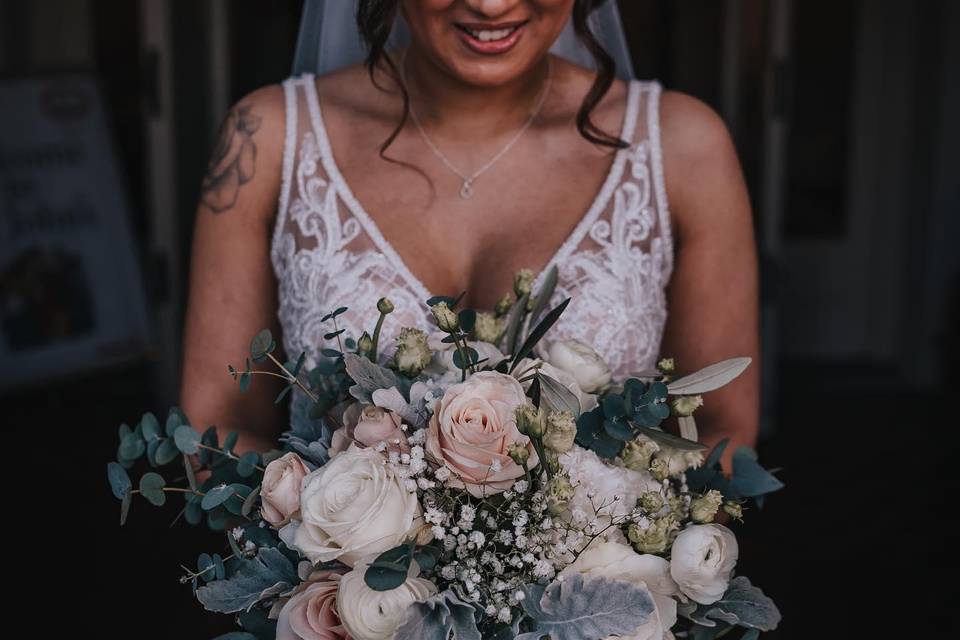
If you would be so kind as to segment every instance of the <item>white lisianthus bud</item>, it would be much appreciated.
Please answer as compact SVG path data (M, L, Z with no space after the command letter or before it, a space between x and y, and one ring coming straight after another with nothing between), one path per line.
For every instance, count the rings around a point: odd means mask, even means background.
M642 436L627 443L621 453L621 458L625 467L634 471L645 471L649 469L652 457L659 449L658 445L648 438Z
M517 464L522 466L525 465L529 457L529 451L526 445L519 443L515 443L508 446L507 452L509 457Z
M675 372L675 363L674 358L662 358L657 364L657 369L661 372L665 374L671 374Z
M384 297L379 299L377 303L377 308L380 313L385 315L393 312L395 308L393 304L389 299Z
M444 332L451 333L457 330L459 326L458 317L456 313L450 309L446 302L440 302L431 307L431 311L437 322L438 327Z
M497 303L494 310L496 317L500 318L508 313L513 304L513 298L511 293L507 292Z
M670 404L672 411L675 416L685 417L693 415L694 411L703 405L703 399L701 395L695 395L691 396L678 396L670 399Z
M652 521L647 528L643 529L635 523L631 523L628 527L628 538L637 552L643 554L649 553L654 554L663 553L668 547L673 536L679 527L676 519L671 516L667 516Z
M548 481L545 494L549 511L555 515L560 515L566 510L568 502L575 497L575 490L568 477L564 475L556 475Z
M522 269L516 273L514 279L514 291L518 298L528 294L531 292L533 283L535 277L533 272L528 269Z
M743 510L741 503L729 501L722 506L724 512L734 519L742 522Z
M416 377L431 361L432 353L427 342L427 334L419 329L411 328L403 328L397 338L397 349L394 358L397 370L409 377Z
M503 330L503 321L497 318L492 314L486 312L482 312L477 314L474 330L476 339L480 341L496 344Z
M640 507L649 513L656 513L662 510L664 505L664 501L662 496L658 493L653 491L641 494L638 499L638 503Z
M653 478L659 482L661 482L670 476L669 464L664 458L655 458L650 464L649 471Z
M524 404L516 408L515 412L517 427L520 433L535 438L541 438L544 434L546 426L546 420L543 410L534 407L528 404Z
M597 393L610 382L612 374L606 362L589 346L579 341L571 339L553 343L550 347L547 360L551 365L572 375L581 389L587 393Z
M571 450L574 444L577 431L577 427L572 414L566 410L561 412L551 412L547 418L546 430L543 439L543 443L546 448L558 453L565 453Z
M723 501L722 494L716 490L710 490L704 495L696 498L691 501L690 511L691 519L700 524L705 524L713 521Z

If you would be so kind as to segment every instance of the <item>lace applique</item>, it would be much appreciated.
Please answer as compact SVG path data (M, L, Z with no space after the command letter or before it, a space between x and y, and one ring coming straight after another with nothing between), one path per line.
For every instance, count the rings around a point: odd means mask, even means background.
M338 318L338 328L345 329L344 337L358 339L364 330L372 330L377 299L388 296L396 308L385 320L382 345L406 325L431 330L432 321L423 301L430 295L420 281L410 272L351 193L336 166L323 125L312 75L287 80L287 135L283 184L271 255L279 284L279 318L288 355L305 351L311 364L318 360L320 349L331 345L323 337L335 328L320 319L342 305L349 310ZM557 265L559 277L553 303L571 296L572 302L551 333L551 340L574 338L592 345L608 362L618 378L654 367L666 318L665 290L672 267L672 245L662 177L657 109L659 84L632 82L622 137L634 143L618 152L606 182L589 210L538 278L538 285L551 265ZM642 96L647 117L640 118ZM310 118L298 119L297 113L309 112Z

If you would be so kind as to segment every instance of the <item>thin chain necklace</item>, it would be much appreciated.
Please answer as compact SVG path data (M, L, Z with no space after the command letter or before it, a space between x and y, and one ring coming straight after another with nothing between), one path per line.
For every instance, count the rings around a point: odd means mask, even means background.
M424 141L438 159L452 172L462 180L462 184L459 194L462 199L469 200L473 194L473 184L477 178L487 171L507 153L530 127L543 108L550 90L552 82L552 62L548 56L547 61L547 75L542 93L538 99L534 109L527 121L501 150L486 163L471 174L466 174L456 167L449 159L434 143L424 129L411 102L409 109L411 118ZM406 88L406 49L402 57L400 67L401 81Z

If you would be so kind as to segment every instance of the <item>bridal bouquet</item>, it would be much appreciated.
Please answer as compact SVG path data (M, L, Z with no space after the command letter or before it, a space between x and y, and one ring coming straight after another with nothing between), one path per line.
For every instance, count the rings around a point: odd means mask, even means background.
M782 487L748 448L734 452L732 477L719 471L724 442L705 458L693 417L705 394L731 381L749 364L749 359L734 359L676 378L672 360L661 360L658 369L623 381L612 380L608 367L589 346L572 340L540 344L567 304L546 310L556 280L554 271L533 296L529 271L519 273L511 294L490 314L459 308L459 299L439 297L426 301L436 320L436 333L405 327L382 354L379 331L393 304L380 299L376 328L353 342L336 325L341 308L324 318L339 349L324 349L314 369L304 371L305 355L290 363L276 359L274 338L266 330L254 338L245 368L228 370L244 391L256 375L283 380L278 402L293 393L291 426L274 452L234 454L235 434L220 443L214 429L199 434L180 411L173 408L163 425L150 413L134 428L121 426L118 461L108 464L108 477L125 521L135 494L158 506L174 495L184 500L181 517L225 533L225 545L218 553L202 554L183 576L207 610L235 615L241 630L222 637L232 639L477 640L483 638L537 640L716 638L738 628L745 639L774 628L781 617L772 601L744 576L734 575L739 549L735 534L716 519L741 520L746 504ZM152 467L175 466L176 481L149 470L134 487L128 472L144 457ZM680 436L662 428L674 416Z

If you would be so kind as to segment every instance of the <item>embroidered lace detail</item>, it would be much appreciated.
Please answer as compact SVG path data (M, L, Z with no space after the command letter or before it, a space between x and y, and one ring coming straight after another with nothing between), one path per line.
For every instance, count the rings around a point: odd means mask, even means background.
M323 122L313 75L286 80L287 128L282 187L271 255L279 286L279 318L288 355L306 352L310 365L319 361L321 349L332 345L322 337L334 328L321 318L341 305L349 310L336 320L345 337L356 339L373 325L376 301L386 295L394 304L396 310L385 318L383 345L404 326L417 326L429 331L433 323L424 302L431 294L397 254L352 193L336 165ZM621 137L632 144L618 152L602 189L587 212L538 277L537 286L551 267L557 264L559 277L553 303L572 296L572 302L551 333L551 340L574 338L590 344L605 358L618 378L654 367L666 318L665 289L672 271L673 255L669 216L663 180L658 118L659 84L633 81L630 90Z

